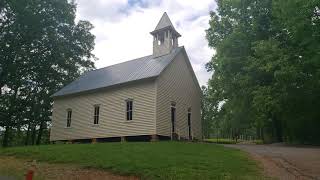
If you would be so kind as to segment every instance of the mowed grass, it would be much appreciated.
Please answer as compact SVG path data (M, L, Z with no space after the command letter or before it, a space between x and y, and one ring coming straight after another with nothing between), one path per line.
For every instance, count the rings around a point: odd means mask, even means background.
M53 163L66 163L79 165L85 167L104 169L117 173L125 175L135 175L145 179L223 179L261 179L262 177L260 170L255 162L249 158L247 154L239 150L227 148L219 145L202 143L174 142L137 142L115 143L81 144L63 144L19 147L0 149L0 156L14 156L20 158L35 159L39 161L43 161Z

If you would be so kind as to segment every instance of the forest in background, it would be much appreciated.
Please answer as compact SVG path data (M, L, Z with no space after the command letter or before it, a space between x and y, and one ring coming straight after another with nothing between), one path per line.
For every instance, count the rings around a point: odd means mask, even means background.
M320 5L318 0L217 0L218 8L210 13L211 18L206 33L209 46L215 49L215 53L206 65L207 71L214 72L208 83L208 87L203 87L203 101L202 118L204 126L204 136L209 137L228 137L251 136L258 139L262 139L266 142L282 142L312 144L320 144L320 30Z

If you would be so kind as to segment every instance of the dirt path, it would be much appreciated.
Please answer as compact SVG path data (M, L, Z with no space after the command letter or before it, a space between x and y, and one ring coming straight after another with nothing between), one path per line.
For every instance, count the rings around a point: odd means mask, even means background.
M266 175L280 179L287 180L292 180L296 179L303 180L320 180L320 148L316 147L292 147L281 145L248 145L238 144L236 145L224 145L227 147L237 148L245 151L252 155L253 158L261 162L263 168Z
M25 160L19 159L12 157L6 157L0 156L0 179L6 179L11 180L20 179L24 179L24 175L30 168L32 164L36 164L35 173L34 175L35 179L62 180L138 180L138 177L130 176L122 176L118 175L105 171L78 167L76 166L70 165L52 164L40 162L36 162L36 163Z

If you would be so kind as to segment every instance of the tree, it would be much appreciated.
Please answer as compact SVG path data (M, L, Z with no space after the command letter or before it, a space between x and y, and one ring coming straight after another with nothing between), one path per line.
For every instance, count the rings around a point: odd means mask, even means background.
M202 91L201 108L202 132L203 131L202 133L204 137L205 138L209 138L211 133L213 132L212 128L213 128L214 121L214 116L215 108L209 99L208 90L205 86L203 86L201 87Z
M293 141L319 143L320 134L315 127L319 127L319 112L315 109L319 104L319 60L319 49L320 43L319 39L320 11L316 1L310 1L306 2L301 0L288 1L276 0L244 0L240 1L232 0L219 0L217 12L211 12L210 28L206 32L209 45L216 49L216 53L207 65L207 70L213 70L214 74L209 83L210 94L216 103L224 102L223 106L219 112L220 118L230 122L230 128L237 128L240 132L252 127L257 128L257 135L269 141Z
M27 126L27 129L32 129L35 134L37 129L39 133L37 143L40 143L43 130L47 127L47 123L50 119L52 100L51 95L63 86L76 78L85 71L94 68L94 62L95 56L91 53L94 47L94 36L89 32L93 27L88 21L81 21L75 23L76 4L72 1L62 0L5 0L0 7L0 83L1 92L0 111L7 117L1 120L0 125L6 129L5 134L12 128ZM8 137L4 136L3 143L4 147L8 145ZM15 116L18 108L22 116ZM35 142L34 138L31 142Z

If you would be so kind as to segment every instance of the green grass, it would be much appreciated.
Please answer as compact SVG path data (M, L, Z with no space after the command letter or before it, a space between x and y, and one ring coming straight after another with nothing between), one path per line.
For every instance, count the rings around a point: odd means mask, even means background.
M124 143L109 143L87 144L63 144L19 147L0 149L0 156L14 156L20 158L35 159L39 161L44 161L54 163L65 163L76 164L85 167L104 169L121 174L136 175L142 177L142 179L261 179L262 177L260 170L255 162L248 158L247 154L239 150L226 148L222 146L213 144L201 143L173 142L157 142L153 143L147 142L128 142Z

